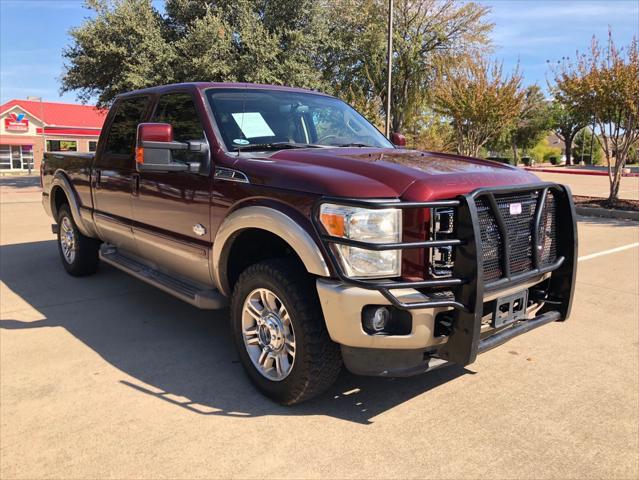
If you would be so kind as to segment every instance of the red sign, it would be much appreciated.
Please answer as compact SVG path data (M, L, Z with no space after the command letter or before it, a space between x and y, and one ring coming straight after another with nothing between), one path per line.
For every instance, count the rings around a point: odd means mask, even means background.
M5 126L5 130L9 131L22 132L27 132L29 128L29 122L23 113L18 114L14 113L10 113L9 116L4 119Z

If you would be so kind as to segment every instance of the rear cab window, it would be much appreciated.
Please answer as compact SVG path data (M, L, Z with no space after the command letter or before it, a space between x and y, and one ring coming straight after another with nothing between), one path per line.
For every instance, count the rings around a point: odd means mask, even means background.
M135 145L138 125L144 121L149 104L149 96L127 98L118 103L116 112L109 128L108 135L102 156L99 162L102 166L107 166L110 168L133 168Z
M173 129L174 140L183 143L197 141L206 142L206 136L194 102L191 94L184 92L176 92L162 95L159 99L153 115L151 121L157 123L166 123L171 125ZM174 161L191 162L200 162L204 165L207 159L207 152L195 152L184 150L175 150L172 155Z

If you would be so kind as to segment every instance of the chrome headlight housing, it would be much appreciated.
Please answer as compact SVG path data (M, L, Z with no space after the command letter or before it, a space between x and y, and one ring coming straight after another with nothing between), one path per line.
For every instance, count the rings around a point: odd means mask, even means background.
M401 210L392 208L371 209L326 203L320 206L320 221L329 235L342 238L374 244L397 243L401 241L402 223ZM345 245L335 244L339 260L346 276L351 277L358 277L379 278L401 276L401 250L391 250L377 251Z

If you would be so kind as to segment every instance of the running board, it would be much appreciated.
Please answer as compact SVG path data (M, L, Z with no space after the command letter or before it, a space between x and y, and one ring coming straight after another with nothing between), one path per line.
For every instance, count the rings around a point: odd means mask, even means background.
M205 289L181 279L160 271L138 260L120 253L115 247L104 244L100 250L100 260L166 292L198 308L213 310L227 307L228 300L218 291L214 289Z

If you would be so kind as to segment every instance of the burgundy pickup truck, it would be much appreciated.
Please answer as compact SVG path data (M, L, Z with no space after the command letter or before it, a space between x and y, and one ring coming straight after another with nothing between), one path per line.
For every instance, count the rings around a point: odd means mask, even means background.
M366 375L399 376L421 373L450 362L466 366L478 355L523 333L569 316L575 280L577 241L574 207L567 187L539 181L534 175L511 166L472 158L404 149L404 137L394 133L390 141L351 107L337 98L301 89L245 84L191 83L144 89L119 96L110 110L95 155L46 153L42 168L43 206L54 219L62 265L73 276L93 274L104 261L201 309L230 308L233 337L247 375L262 392L283 404L294 404L317 395L333 384L343 364L353 373Z

